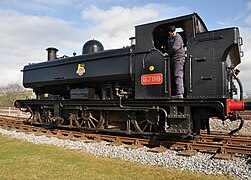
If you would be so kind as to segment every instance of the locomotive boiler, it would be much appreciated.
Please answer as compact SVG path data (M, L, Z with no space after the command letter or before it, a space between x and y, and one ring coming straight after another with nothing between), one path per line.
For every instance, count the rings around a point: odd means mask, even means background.
M96 40L90 40L83 47L83 54L77 56L57 58L57 48L48 48L48 61L40 63L26 65L23 70L23 85L27 88L32 88L36 95L36 99L24 100L17 100L14 106L31 113L30 122L35 123L74 127L84 130L101 131L112 133L138 134L152 136L175 134L186 134L199 135L201 129L206 129L210 134L209 117L216 117L223 121L227 119L234 120L241 120L240 127L230 133L238 131L242 127L243 122L237 112L250 108L250 104L243 102L243 90L241 82L237 76L240 71L235 67L241 63L241 50L242 40L237 27L228 28L209 31L198 14L194 13L188 15L141 25L135 27L135 44L118 49L105 50L100 42ZM172 76L169 58L162 54L166 52L167 30L171 25L176 27L183 40L186 51L186 60L184 68L184 83L185 93L183 99L172 99ZM239 92L238 100L233 98Z

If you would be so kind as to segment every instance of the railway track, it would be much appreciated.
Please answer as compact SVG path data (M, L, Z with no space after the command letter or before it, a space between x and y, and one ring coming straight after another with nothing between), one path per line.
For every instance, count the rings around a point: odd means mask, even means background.
M243 111L239 112L239 113L241 116L241 118L242 116L244 120L251 120L251 110L247 110Z
M69 130L67 129L52 129L44 127L35 126L25 123L28 118L23 118L12 116L0 116L0 127L4 129L12 129L18 131L29 133L32 133L39 136L44 135L48 137L56 137L62 139L68 139L76 141L81 140L87 142L96 141L94 142L105 141L109 141L111 145L119 145L126 144L130 148L139 148L143 146L152 147L149 151L156 152L163 152L167 149L181 150L179 154L186 156L190 156L198 152L211 152L215 153L214 158L230 159L232 155L251 155L251 135L242 135L234 136L230 137L229 135L218 132L213 132L209 135L202 132L201 136L197 139L187 138L180 139L170 138L163 140L152 140L140 138L134 138L130 137L109 135L105 134L89 133Z

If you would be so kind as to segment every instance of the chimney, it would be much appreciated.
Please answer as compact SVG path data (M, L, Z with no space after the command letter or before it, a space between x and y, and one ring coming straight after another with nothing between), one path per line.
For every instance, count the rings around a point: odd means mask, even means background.
M50 47L45 50L48 52L48 61L57 59L57 56L56 58L57 54L58 49L57 49L53 47Z

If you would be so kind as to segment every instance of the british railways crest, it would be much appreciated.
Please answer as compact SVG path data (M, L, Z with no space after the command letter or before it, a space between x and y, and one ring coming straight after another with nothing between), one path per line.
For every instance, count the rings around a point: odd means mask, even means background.
M77 70L76 73L80 76L82 76L85 72L85 65L83 64L78 64Z

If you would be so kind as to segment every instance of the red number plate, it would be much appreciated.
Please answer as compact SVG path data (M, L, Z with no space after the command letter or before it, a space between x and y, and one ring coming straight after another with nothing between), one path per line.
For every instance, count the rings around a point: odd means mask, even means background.
M154 74L143 74L141 77L141 84L144 85L153 85L162 84L163 80L163 75L161 73L158 73Z

